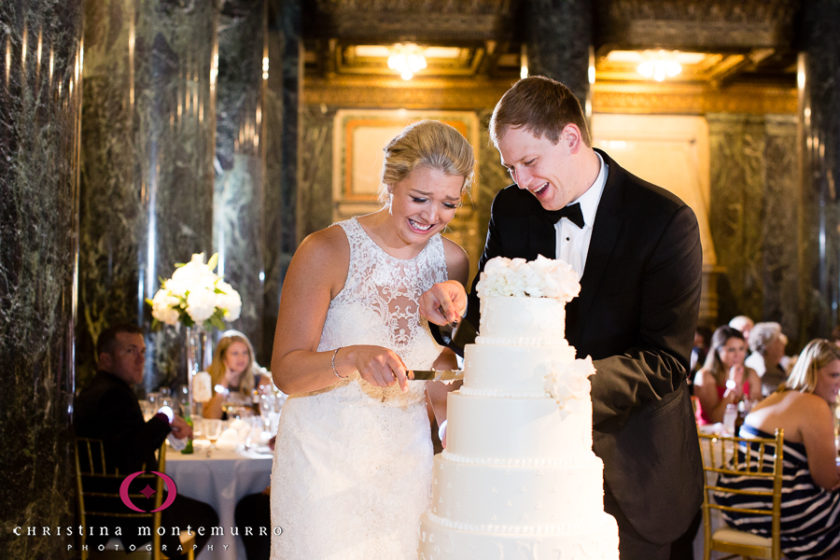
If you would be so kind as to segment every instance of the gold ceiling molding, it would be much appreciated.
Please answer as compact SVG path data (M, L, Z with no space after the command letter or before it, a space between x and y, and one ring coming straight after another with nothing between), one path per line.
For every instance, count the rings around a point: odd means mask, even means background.
M734 86L719 90L704 85L620 84L595 83L592 93L593 111L598 113L667 114L741 113L748 114L797 114L797 90L762 86ZM308 79L304 81L303 103L310 105L324 105L332 107L362 108L451 109L491 109L515 80L415 80L407 83L398 78L375 81L358 79Z
M720 90L700 85L672 85L600 84L596 82L592 92L592 100L593 112L600 113L657 114L696 114L719 113L774 114L797 114L797 94L795 89L739 85Z
M688 44L700 49L711 47L722 49L764 47L786 48L791 42L794 32L794 23L800 2L788 0L673 0L666 1L644 0L598 0L599 16L598 44L618 45L622 48L633 48L654 44L663 48L685 48Z
M442 109L449 110L487 108L492 109L500 97L512 84L514 80L450 79L404 81L398 77L375 80L347 78L333 79L320 79L316 78L304 80L303 103L336 107L355 108L369 108Z

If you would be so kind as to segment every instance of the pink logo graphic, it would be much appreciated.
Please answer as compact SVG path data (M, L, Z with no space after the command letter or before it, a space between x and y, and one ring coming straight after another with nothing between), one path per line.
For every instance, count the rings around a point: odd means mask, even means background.
M164 481L167 491L167 495L165 501L157 508L148 512L137 507L132 501L129 494L129 484L137 477L146 471L138 471L127 476L120 485L119 493L122 501L129 509L143 513L153 513L165 510L173 503L177 494L177 488L173 479L164 473L156 471L149 471L159 477ZM139 492L148 498L156 492L148 485Z

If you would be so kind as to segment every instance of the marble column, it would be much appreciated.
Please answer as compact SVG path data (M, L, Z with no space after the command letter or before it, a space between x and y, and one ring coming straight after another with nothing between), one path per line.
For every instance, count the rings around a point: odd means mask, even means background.
M255 345L263 341L262 331L264 262L263 249L264 154L262 104L264 79L267 75L266 0L225 0L221 8L218 37L219 47L219 77L217 99L213 250L219 254L218 273L239 292L242 299L242 311L239 319L229 326L244 332Z
M800 280L797 263L797 236L799 185L797 153L791 147L796 145L797 123L792 116L780 115L709 114L710 168L710 201L709 224L721 272L717 282L718 300L718 315L713 326L726 323L735 315L745 314L757 321L775 321L780 323L791 340L790 352L797 347L801 303L797 295Z
M840 222L840 208L837 189L840 182L840 138L838 134L840 118L837 109L840 104L840 39L836 29L836 22L840 20L840 3L836 0L813 0L802 4L801 25L799 33L805 51L800 55L799 76L802 167L802 229L799 247L800 261L800 276L801 320L803 340L828 335L834 325L840 323L840 234L837 229Z
M591 115L590 85L588 77L592 39L592 3L588 0L530 0L524 3L525 11L525 40L529 75L543 75L561 81L575 93L586 111L587 116Z
M100 0L85 3L85 87L84 96L79 304L82 318L78 327L80 375L90 375L93 365L92 343L104 327L119 320L150 326L150 312L144 301L158 289L160 280L171 276L176 262L187 262L193 252L212 253L213 169L217 64L216 24L218 15L213 2L161 2L157 0ZM145 389L186 381L182 333L169 327L148 334Z
M336 113L336 108L329 108L325 105L305 105L302 109L302 121L300 150L307 155L301 165L298 195L298 203L300 210L299 223L304 236L310 233L329 226L333 223L335 215L335 206L332 189L333 157L333 125Z
M300 0L282 0L272 4L269 20L269 71L264 108L266 123L266 168L264 217L265 229L265 269L263 331L263 340L258 351L261 363L269 363L281 290L286 270L300 239L300 229L298 223L298 142L301 110L300 103L303 75L302 16Z
M73 330L76 308L75 300L79 189L78 171L81 106L82 28L82 0L20 0L0 3L0 207L0 360L3 386L0 396L0 440L6 445L0 456L0 519L0 549L5 559L62 558L74 541L64 533L56 535L55 528L74 524L74 490L72 448L69 444L70 409L74 387ZM49 536L43 536L42 527L52 528ZM36 530L35 536L29 534L30 526Z

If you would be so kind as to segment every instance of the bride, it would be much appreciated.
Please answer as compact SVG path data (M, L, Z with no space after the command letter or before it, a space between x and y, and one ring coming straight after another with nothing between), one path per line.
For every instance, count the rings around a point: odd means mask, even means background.
M384 207L377 212L343 221L308 236L295 253L284 281L270 367L277 387L289 395L280 418L271 481L271 525L283 531L272 536L271 559L327 559L416 558L419 539L419 518L428 505L432 471L432 447L426 401L426 382L412 381L409 370L453 366L454 354L436 344L418 313L418 297L438 281L467 281L468 259L463 249L439 234L452 219L473 176L474 158L471 146L452 126L429 120L411 124L386 145L382 176Z

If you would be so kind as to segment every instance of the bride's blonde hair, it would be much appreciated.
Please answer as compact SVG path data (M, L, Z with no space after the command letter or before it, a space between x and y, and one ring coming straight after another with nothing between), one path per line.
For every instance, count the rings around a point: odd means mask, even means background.
M384 157L379 194L380 201L387 201L390 185L394 185L404 179L417 167L424 166L441 171L450 175L458 175L464 177L462 192L469 189L474 176L475 159L472 147L462 134L450 125L434 120L421 120L406 127L384 147Z

